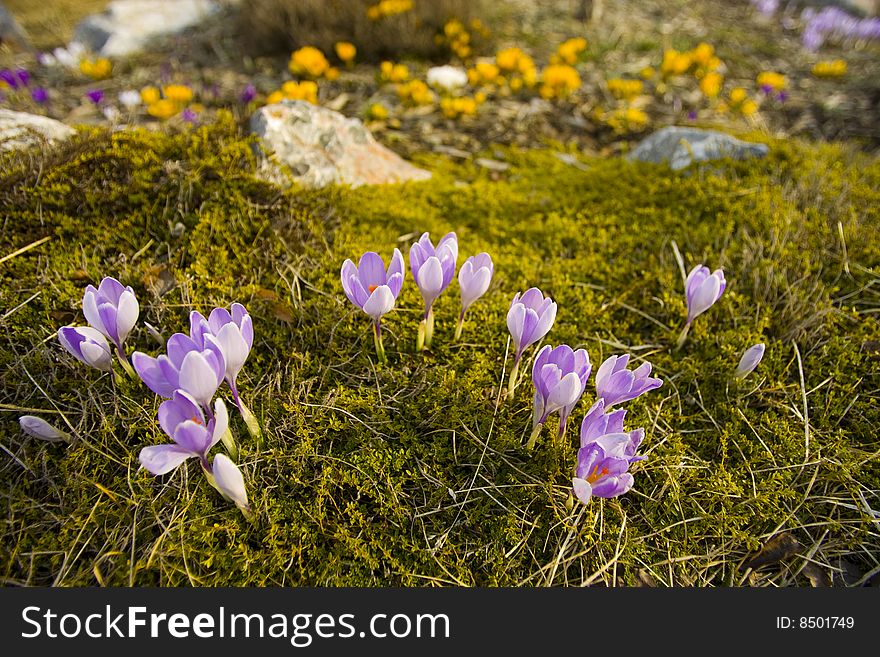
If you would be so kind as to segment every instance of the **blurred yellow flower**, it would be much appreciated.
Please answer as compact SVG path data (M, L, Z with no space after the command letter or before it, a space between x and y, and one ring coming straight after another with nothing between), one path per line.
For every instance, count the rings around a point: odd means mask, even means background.
M817 62L812 68L812 74L817 77L824 78L843 77L847 71L847 62L841 59L827 60Z
M293 52L288 65L290 72L295 75L316 79L321 77L330 68L330 64L322 52L317 48L310 46L305 46Z
M163 86L163 95L168 100L180 104L185 104L189 102L193 99L193 92L187 85L174 84Z
M95 80L101 80L109 78L112 72L112 64L110 60L106 58L99 58L94 60L88 59L84 59L79 63L80 71L85 75Z
M389 115L388 109L380 103L374 103L367 109L367 116L369 119L382 121L387 119Z
M644 87L644 83L640 80L627 80L619 79L611 79L607 81L608 89L616 98L628 101L631 101L643 93Z
M152 116L162 120L166 120L177 114L181 109L178 104L168 99L159 99L151 103L147 104L147 113Z
M420 80L416 79L406 83L398 84L396 89L399 99L406 104L415 106L424 105L431 105L434 101L434 95L426 83Z
M649 119L648 115L642 110L634 107L626 107L617 109L605 114L603 118L607 125L617 134L624 134L630 132L636 132L642 130L648 125Z
M475 86L493 84L499 81L500 73L499 67L494 63L490 61L479 61L473 68L468 70L468 78L470 85Z
M367 17L371 20L378 20L385 17L408 12L413 9L413 0L381 0L378 3L367 8L366 13Z
M562 43L557 49L556 53L551 59L551 63L574 65L578 60L580 56L587 48L588 43L586 39L578 37L569 39Z
M683 53L673 49L669 49L664 52L660 68L661 74L665 80L671 77L685 74L690 69L692 62L690 53Z
M707 98L712 99L717 98L721 91L723 84L723 76L716 72L708 72L700 81L700 90Z
M283 92L279 90L276 90L268 95L266 98L266 104L274 104L279 103L285 99L285 96Z
M383 61L380 65L380 80L384 82L389 82L398 83L406 81L410 75L409 69L404 64L395 64L389 61Z
M477 98L463 97L447 97L442 99L440 104L441 112L448 118L453 119L465 116L472 116L476 115L479 104Z
M729 97L730 107L734 112L737 112L745 116L749 116L755 114L758 109L757 103L748 96L748 92L743 87L736 87L730 91Z
M639 73L640 77L647 80L653 78L656 73L655 68L648 66L641 69Z
M518 73L524 75L529 71L535 71L536 67L532 58L517 47L513 47L499 51L496 55L496 65L503 71L509 73Z
M140 93L141 99L145 105L149 105L154 103L158 101L161 97L160 90L152 86L148 86L141 89Z
M327 81L334 81L338 79L340 75L339 69L335 67L329 67L325 72L324 76Z
M349 64L353 62L357 53L356 47L351 42L337 42L334 47L337 57L346 64Z
M288 81L282 85L281 90L284 99L293 100L302 100L314 104L318 103L317 95L318 91L318 86L316 82L307 80L302 82Z
M581 79L576 69L568 65L549 65L542 71L541 78L541 85L539 91L540 95L546 99L557 98L565 98L581 86Z
M758 87L767 90L780 91L786 88L787 84L787 80L784 75L770 71L765 71L758 74L756 81Z

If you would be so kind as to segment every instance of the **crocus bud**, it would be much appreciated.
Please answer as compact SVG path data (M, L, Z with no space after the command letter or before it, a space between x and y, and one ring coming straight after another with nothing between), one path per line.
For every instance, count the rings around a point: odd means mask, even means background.
M493 262L489 254L484 252L468 258L461 267L458 276L461 294L462 316L469 306L482 296L488 290L494 271Z
M745 351L742 356L735 372L735 377L739 379L743 379L755 369L762 360L765 350L765 343L759 343L754 345Z
M59 329L58 334L59 342L69 353L88 366L104 371L112 371L112 357L109 344L103 334L91 327L76 327L68 326Z
M698 316L710 308L720 298L726 287L726 283L723 271L718 269L711 273L709 269L702 265L697 265L691 271L686 280L686 298L688 310L687 324L689 324Z
M535 360L532 376L536 391L534 401L533 432L527 446L531 449L540 431L540 427L552 413L560 411L560 436L564 433L565 427L568 417L583 393L591 370L591 364L585 349L572 350L567 344L554 348L547 344L541 349Z
M240 470L233 461L220 452L213 458L212 471L215 482L219 491L247 515L249 511L248 499L243 476Z
M41 418L30 415L24 415L19 418L20 426L23 432L38 439L50 442L70 442L72 437L68 434L56 428Z
M507 315L507 326L512 337L515 349L515 362L519 361L524 350L529 346L541 340L551 329L555 320L558 305L548 296L546 298L539 288L532 287L521 295L517 293L513 299Z

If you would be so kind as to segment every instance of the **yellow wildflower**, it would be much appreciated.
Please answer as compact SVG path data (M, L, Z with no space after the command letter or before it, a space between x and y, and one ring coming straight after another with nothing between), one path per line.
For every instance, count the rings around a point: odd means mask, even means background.
M351 42L337 42L334 47L337 57L346 64L350 64L354 61L357 51L356 47Z
M707 98L712 99L717 98L721 91L723 83L723 76L716 72L708 72L700 81L700 90Z
M429 105L433 103L434 99L434 95L425 82L416 79L409 82L397 85L397 93L401 101L409 105Z
M292 53L288 67L291 73L295 75L316 79L321 77L330 68L330 64L322 52L317 48L310 46L305 46Z
M682 53L674 49L669 49L664 51L663 58L660 69L664 79L671 77L685 74L691 66L692 62L690 53Z
M736 87L729 93L730 106L732 110L746 116L756 113L758 109L757 104L754 100L750 99L746 90L741 87Z
M87 76L95 80L102 80L110 77L112 70L112 64L110 60L106 58L99 58L94 60L84 59L80 63L80 71Z
M380 2L367 8L366 13L368 18L375 21L385 17L391 16L408 12L413 9L413 0L380 0Z
M180 104L185 104L191 101L194 95L192 90L187 85L174 84L164 86L163 91L164 97L170 101Z
M476 115L479 104L477 98L463 97L447 97L442 99L440 104L441 112L448 118L454 119L463 116L471 116Z
M281 87L281 91L285 99L294 100L302 100L314 104L318 102L317 98L318 86L316 82L307 80L299 82L289 81L285 82Z
M581 86L581 79L576 69L568 65L549 65L543 71L541 75L541 86L539 90L540 95L545 99L556 98L565 98Z
M147 113L154 117L158 118L162 120L166 120L177 114L181 109L178 104L168 99L159 99L147 105Z
M647 80L653 78L656 73L655 69L649 66L643 68L639 73L640 77Z
M152 86L148 86L141 89L140 93L141 99L145 105L150 105L156 102L161 98L160 90Z
M553 63L573 65L577 62L580 56L586 49L588 45L586 39L578 37L569 39L561 44L557 49L556 53L552 59Z
M276 90L268 95L266 99L266 104L274 104L279 103L285 99L285 96L283 92L279 90Z
M617 98L622 100L631 101L643 93L644 88L644 84L641 80L609 79L607 83L609 91Z
M389 113L386 107L380 103L374 103L367 109L367 116L369 119L382 121L388 119Z
M787 84L787 80L784 75L770 71L765 71L758 74L756 81L758 87L767 90L780 91L786 88Z
M648 115L643 110L633 107L623 107L615 110L604 115L604 119L607 124L615 133L620 134L639 131L643 129L648 125L649 119Z
M394 64L389 61L383 61L380 65L380 80L384 82L388 82L399 83L404 82L409 79L410 74L409 70L404 64Z
M847 62L841 59L820 61L815 64L812 69L812 73L815 77L826 78L843 77L847 71Z

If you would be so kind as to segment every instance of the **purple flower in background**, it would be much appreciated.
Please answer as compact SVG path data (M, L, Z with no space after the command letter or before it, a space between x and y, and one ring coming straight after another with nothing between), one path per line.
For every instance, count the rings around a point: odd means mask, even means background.
M15 74L22 86L27 87L30 81L30 75L28 71L22 68L16 70Z
M30 415L24 415L19 418L19 423L23 432L33 437L49 442L72 442L72 437L68 434L58 429L39 417Z
M248 84L242 91L239 96L240 102L245 105L251 102L256 98L257 92L255 86L252 84Z
M175 442L171 445L157 445L143 448L138 456L142 466L154 475L162 475L174 470L186 460L193 457L198 458L204 470L209 473L211 469L207 459L208 452L222 437L228 429L228 412L222 399L216 399L213 416L208 422L199 402L184 391L176 390L170 399L161 404L158 413L158 420L164 432Z
M779 0L751 0L751 3L759 13L767 17L773 16L779 7Z
M183 121L194 125L198 122L199 118L198 113L194 110L190 108L183 109L181 116Z
M112 358L111 349L104 335L99 331L91 327L80 327L66 326L58 330L58 339L62 346L73 356L88 366L104 371L112 371Z
M651 363L645 362L633 371L626 370L630 357L628 354L620 356L611 356L603 362L595 376L597 397L603 399L606 407L632 400L651 390L658 388L663 384L659 378L653 378L649 376L652 370Z
M507 315L507 325L513 341L515 350L514 363L511 372L508 387L508 397L512 399L517 378L519 366L524 350L544 337L552 327L557 313L557 305L550 297L546 297L538 288L533 287L521 295L517 293L513 299Z
M809 50L814 51L821 47L828 37L843 41L848 39L865 40L875 40L880 39L880 18L872 17L860 19L837 7L825 7L818 12L810 8L805 8L801 14L801 20L806 23L802 38L803 46Z
M93 104L98 105L103 101L104 97L104 92L99 89L94 89L87 92L86 96Z
M167 340L167 353L154 358L137 351L131 356L134 369L150 390L163 397L171 398L175 391L181 390L187 393L205 408L209 408L216 390L222 382L226 373L225 359L222 349L213 335L204 335L204 349L200 348L188 335L176 333Z
M367 252L360 258L357 268L349 258L342 264L341 277L343 289L347 298L357 307L361 309L373 319L377 355L382 362L386 361L380 326L381 317L392 309L401 290L405 273L403 259L399 250L395 248L387 271L380 256L374 252Z
M743 354L736 369L734 376L740 379L744 378L754 370L761 361L765 352L765 343L758 343L746 350Z
M124 286L115 278L104 277L97 288L91 285L87 286L83 299L83 311L89 325L100 332L115 345L120 359L127 367L128 363L124 348L124 342L136 323L139 315L139 305L132 288Z
M532 449L543 425L552 413L560 411L559 437L563 436L568 418L577 402L583 394L592 367L585 349L574 350L565 344L554 348L547 344L539 352L534 363L532 377L536 392L534 398L533 431L526 448Z
M688 314L686 323L677 343L677 349L682 346L686 338L691 324L695 318L709 309L722 295L726 287L726 282L723 271L719 269L712 272L702 264L698 264L689 273L685 282L685 290Z
M19 80L17 76L11 70L7 69L2 69L0 72L0 80L6 83L9 87L13 89L17 89L19 85Z
M31 90L31 97L33 101L39 104L43 104L47 103L49 99L49 95L47 90L43 87L36 87Z
M484 252L468 258L460 268L458 276L461 300L461 310L454 338L456 341L460 338L463 325L464 316L468 308L488 290L494 271L493 262L489 254Z
M697 116L698 116L696 110L692 110L688 112L687 117L690 120L696 120Z
M416 243L411 246L409 257L411 271L425 303L424 317L419 327L417 350L430 346L432 340L434 323L432 306L437 297L448 287L454 278L458 252L458 244L456 235L453 231L445 235L435 248L429 237L429 233L425 232Z

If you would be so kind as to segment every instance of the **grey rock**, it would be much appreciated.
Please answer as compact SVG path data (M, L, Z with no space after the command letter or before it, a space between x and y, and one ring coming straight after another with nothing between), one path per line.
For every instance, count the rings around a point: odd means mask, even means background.
M10 150L27 147L46 141L51 142L64 140L76 133L72 128L56 120L43 116L3 109L0 109L0 150Z
M174 34L199 23L219 9L219 5L213 0L112 0L104 12L86 17L75 28L74 40L83 44L90 50L103 56L112 57L126 56L146 49L150 41L158 37Z
M721 132L701 129L669 126L643 139L629 155L629 159L646 162L659 163L667 161L672 169L677 170L688 166L693 162L702 162L725 158L741 159L766 156L769 151L768 145L742 141Z
M430 178L430 173L414 166L377 142L359 120L348 118L337 112L302 101L286 101L266 106L256 111L251 118L251 131L260 138L261 174L264 178L283 184L286 178L281 168L286 167L297 182L306 186L321 187L331 184L345 184L353 186L393 183Z
M23 49L29 49L30 43L27 34L9 11L0 2L0 43L9 44L14 44Z

